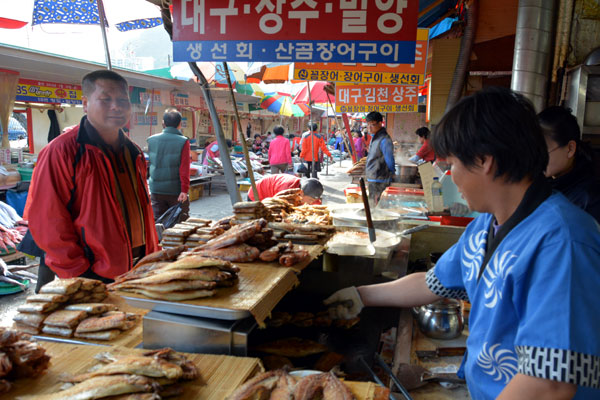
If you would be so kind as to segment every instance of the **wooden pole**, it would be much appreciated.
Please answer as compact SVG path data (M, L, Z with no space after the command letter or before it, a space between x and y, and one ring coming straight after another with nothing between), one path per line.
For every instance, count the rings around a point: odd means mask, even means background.
M189 66L200 81L200 86L204 97L207 104L216 135L219 148L220 156L224 171L226 183L232 205L241 201L241 197L237 185L234 171L232 165L228 147L222 129L214 102L208 86L208 82L198 67L195 62L188 62Z
M232 85L229 73L227 62L223 62L224 69L225 75L227 79L231 99L233 104L238 132L240 133L242 146L243 151L247 169L249 178L254 196L255 201L259 201L259 197L255 182L252 166L250 161L246 138L243 132L242 133L241 123L234 94Z

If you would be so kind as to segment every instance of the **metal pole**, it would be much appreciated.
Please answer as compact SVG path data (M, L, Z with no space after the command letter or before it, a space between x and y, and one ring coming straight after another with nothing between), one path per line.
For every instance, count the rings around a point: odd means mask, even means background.
M252 167L250 160L245 136L242 131L240 119L237 106L229 73L227 62L223 62L224 70L227 80L229 88L230 94L234 109L236 120L238 127L238 131L240 132L242 147L243 151L249 178L254 196L255 201L259 201L259 197L255 182L254 175Z
M314 139L314 135L312 127L313 124L312 119L312 113L311 102L312 104L310 89L311 91L309 81L307 81L307 85L309 102L309 108L310 112L309 117L309 134L311 137L311 155L312 159L311 168L311 177L316 178L317 178L317 173L315 167L315 156ZM318 154L317 152L317 156L318 158Z
M105 21L106 21L104 8L102 0L97 0L97 3L100 21L100 25L103 39L107 69L112 70L111 60L107 40Z
M213 101L212 96L208 87L208 82L194 61L187 63L200 81L200 86L209 110L212 122L214 126L220 153L220 157L224 171L226 183L232 205L241 201L241 197L239 193L234 172L231 161L229 152L218 116L216 108Z

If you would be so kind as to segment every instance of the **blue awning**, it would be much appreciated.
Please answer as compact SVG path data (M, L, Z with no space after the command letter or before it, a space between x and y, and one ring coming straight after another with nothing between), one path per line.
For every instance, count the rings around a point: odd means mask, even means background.
M418 27L425 28L430 28L446 16L456 7L458 0L419 0L419 8Z

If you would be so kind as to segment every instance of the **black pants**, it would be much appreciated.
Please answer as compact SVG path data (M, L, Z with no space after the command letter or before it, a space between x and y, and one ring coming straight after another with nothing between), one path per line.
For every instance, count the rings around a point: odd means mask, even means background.
M390 184L389 182L368 182L368 185L369 199L371 199L375 205L378 203L382 193Z
M155 221L166 212L168 208L178 203L178 195L173 195L151 194L151 203L154 215L154 219ZM189 212L190 202L188 198L182 204L182 210L178 221L186 221L189 217Z
M304 173L307 178L311 178L312 170L312 161L306 161L307 165L308 172ZM315 164L315 173L314 177L317 178L317 172L321 171L320 162L317 161Z

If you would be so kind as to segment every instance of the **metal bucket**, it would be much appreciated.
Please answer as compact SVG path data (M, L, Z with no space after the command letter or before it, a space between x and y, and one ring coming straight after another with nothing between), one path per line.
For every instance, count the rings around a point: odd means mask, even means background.
M335 209L330 212L333 218L333 224L337 226L343 226L366 227L366 218L364 208L357 208L353 209ZM391 232L396 232L398 229L398 224L401 219L401 215L393 212L381 210L372 210L372 217L374 228Z

